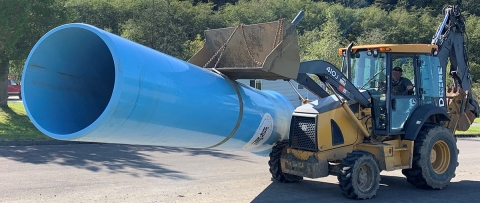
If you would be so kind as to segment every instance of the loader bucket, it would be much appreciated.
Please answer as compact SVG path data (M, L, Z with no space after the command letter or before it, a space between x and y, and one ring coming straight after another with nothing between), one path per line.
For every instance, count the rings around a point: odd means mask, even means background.
M193 56L188 62L204 68L210 69L214 68L233 79L266 79L270 80L283 79L296 79L298 72L300 62L299 49L296 28L294 24L282 20L266 23L247 25L240 25L235 27L207 30L205 32L205 43L202 49Z

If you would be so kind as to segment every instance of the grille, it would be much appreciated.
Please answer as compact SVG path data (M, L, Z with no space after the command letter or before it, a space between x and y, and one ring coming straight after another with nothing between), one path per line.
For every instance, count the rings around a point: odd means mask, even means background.
M293 148L301 149L311 151L318 151L317 143L316 128L316 119L313 117L304 117L294 116L292 119L292 130L291 134L292 134L291 144Z

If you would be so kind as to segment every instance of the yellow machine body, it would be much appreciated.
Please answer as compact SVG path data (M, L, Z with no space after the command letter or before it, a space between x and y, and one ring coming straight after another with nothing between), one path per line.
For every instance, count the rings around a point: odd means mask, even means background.
M377 139L373 136L370 142L364 143L364 136L360 129L348 114L346 109L340 106L334 109L318 114L310 114L294 113L294 116L310 117L316 120L315 131L317 135L311 137L316 137L317 149L300 149L304 148L294 136L291 140L291 147L287 148L281 159L282 170L286 173L304 177L313 178L324 177L335 173L336 168L330 164L338 162L347 156L347 154L355 150L362 150L373 154L379 162L379 166L381 170L391 171L399 169L411 168L413 153L413 141L405 140L401 140L401 136L396 136L389 140ZM358 104L354 104L350 107L361 109L355 115L357 118L368 117L370 112L370 108L361 108ZM344 139L340 142L334 140L332 134L338 133L331 127L335 125L339 127L335 130L340 130ZM361 122L366 124L371 134L371 124L365 119L361 120Z

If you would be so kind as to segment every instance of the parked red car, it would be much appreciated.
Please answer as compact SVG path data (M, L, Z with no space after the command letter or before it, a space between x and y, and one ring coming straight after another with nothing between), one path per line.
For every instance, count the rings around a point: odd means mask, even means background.
M21 85L14 80L12 79L8 79L8 95L11 96L18 96L20 100L21 98L22 100L21 91Z

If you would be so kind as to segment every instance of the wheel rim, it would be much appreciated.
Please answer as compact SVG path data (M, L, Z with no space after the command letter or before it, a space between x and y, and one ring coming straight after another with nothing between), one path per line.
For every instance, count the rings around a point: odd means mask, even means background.
M362 191L366 191L370 190L373 186L373 170L369 165L365 164L364 164L359 168L359 172L358 175L356 179L357 179L358 188Z
M433 145L430 156L430 161L432 165L433 170L438 174L441 174L445 172L448 168L450 161L450 150L448 146L444 141L440 140Z

